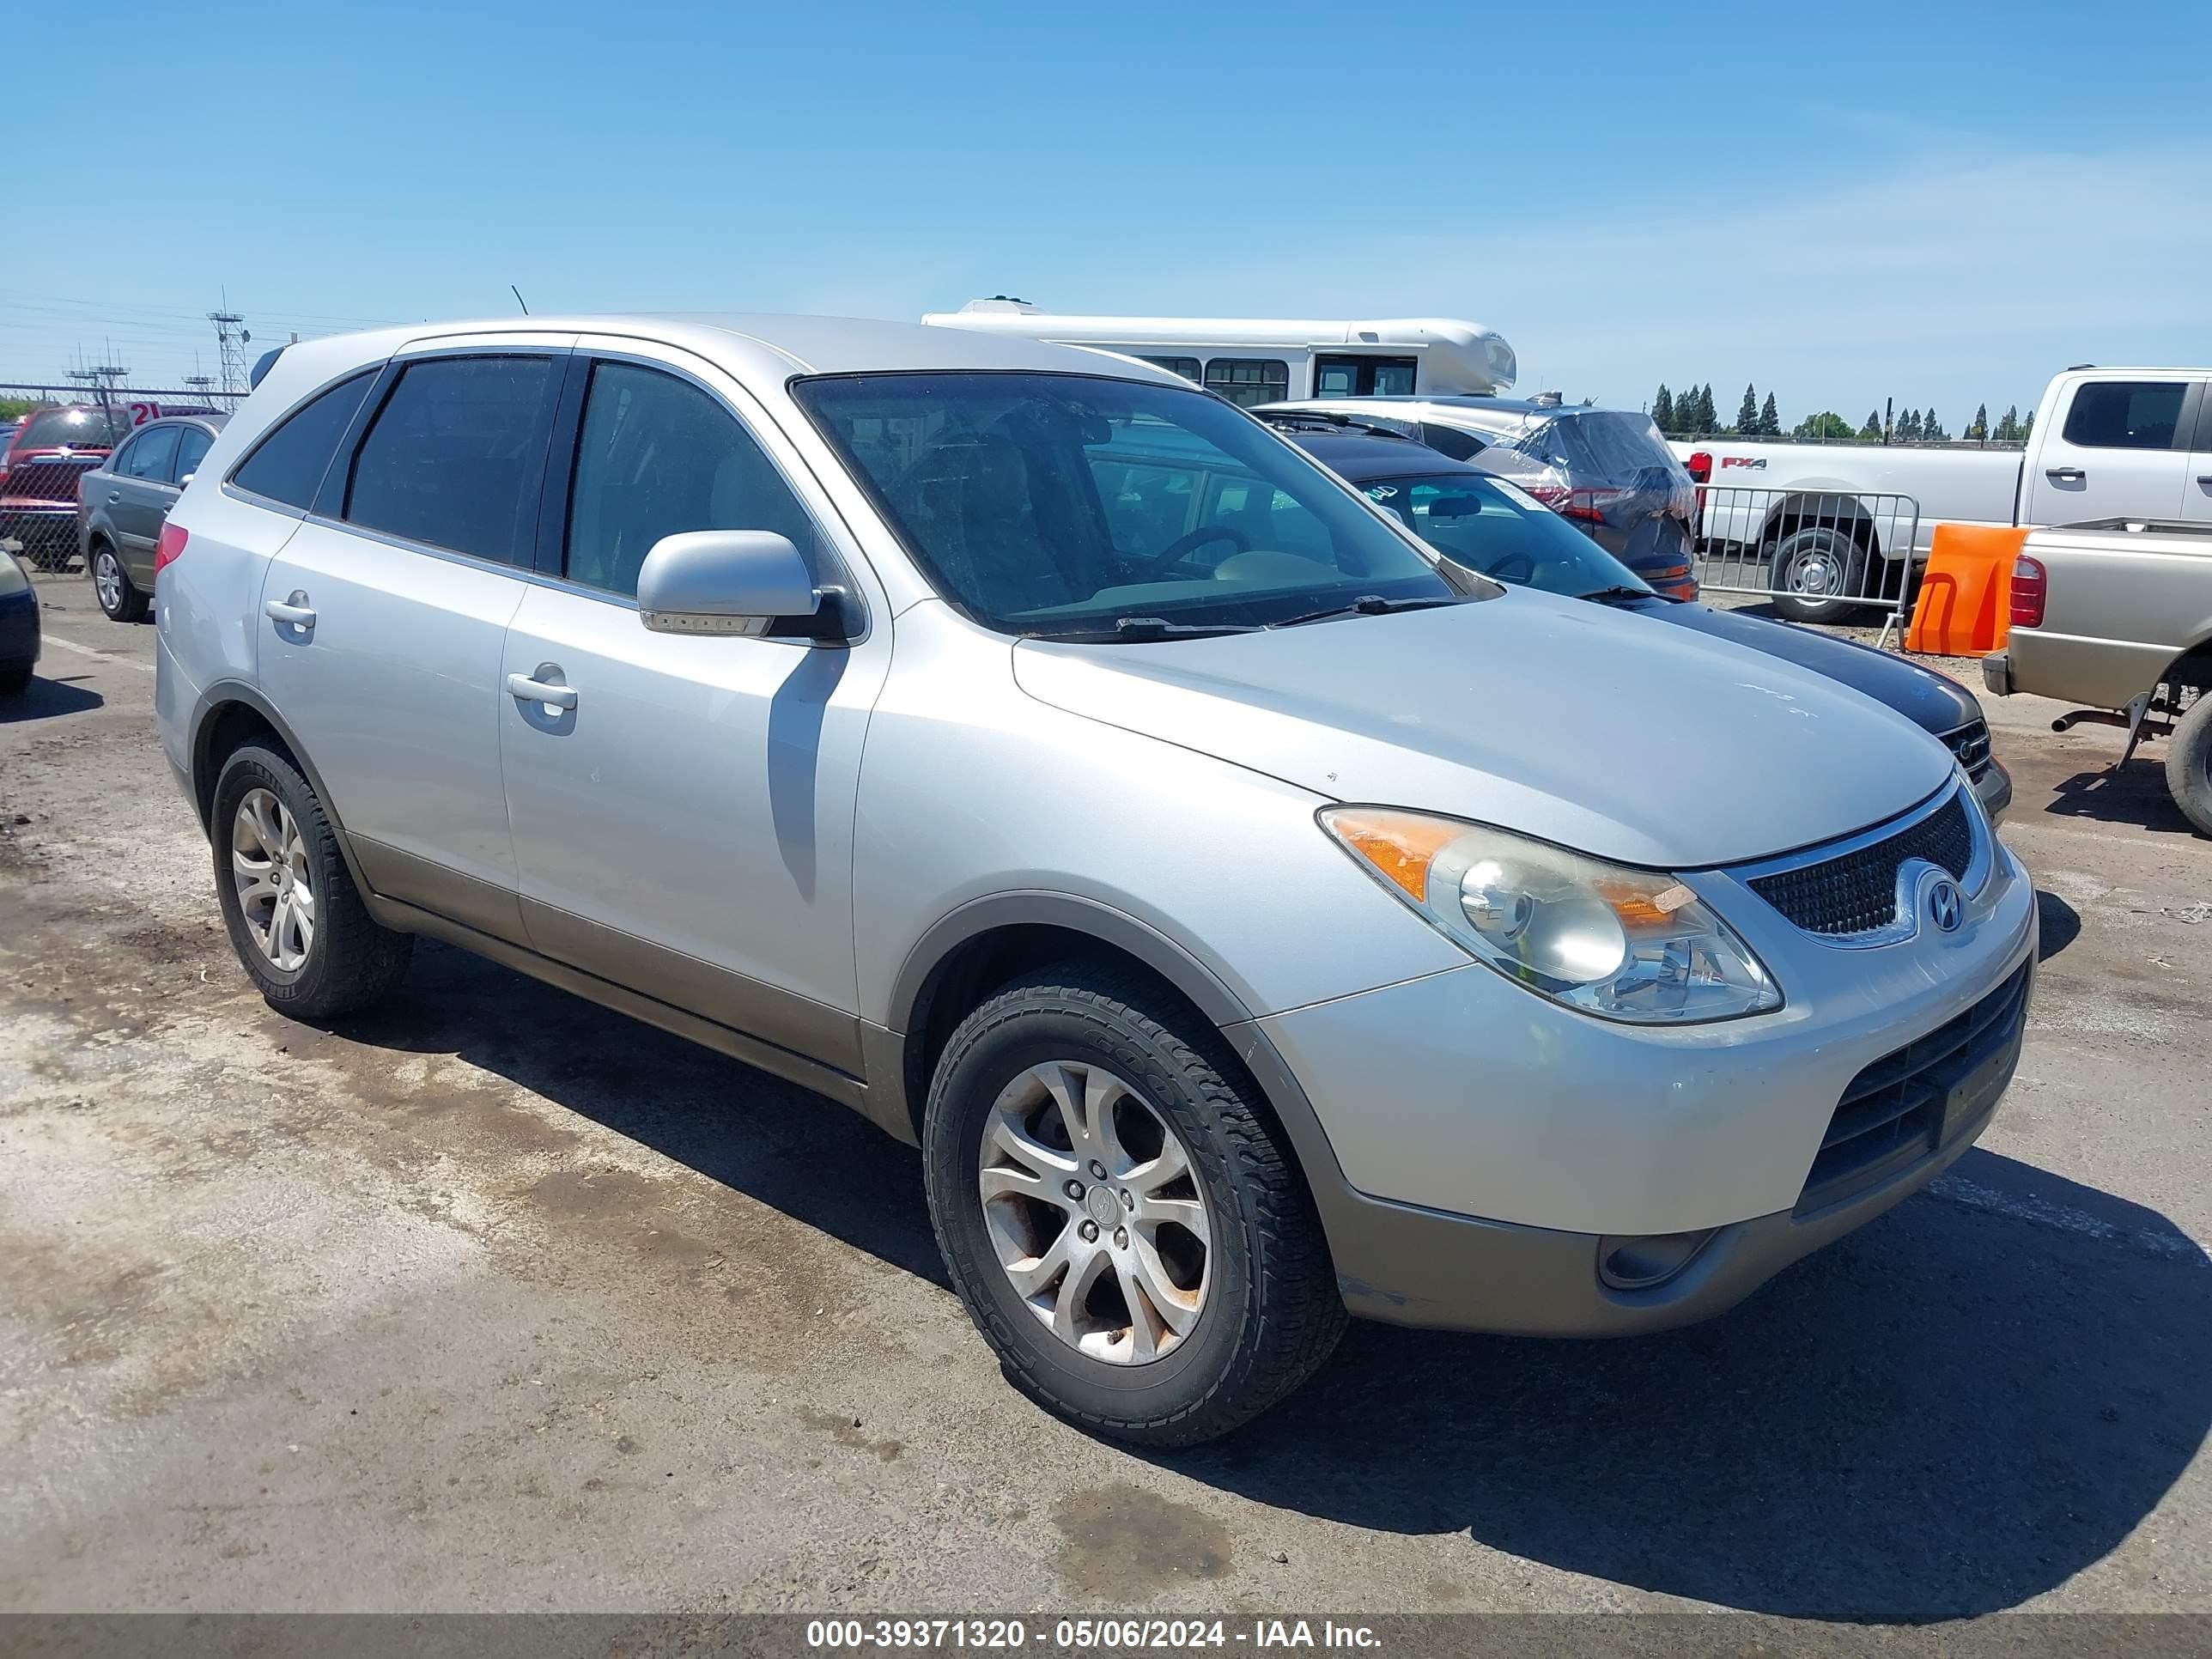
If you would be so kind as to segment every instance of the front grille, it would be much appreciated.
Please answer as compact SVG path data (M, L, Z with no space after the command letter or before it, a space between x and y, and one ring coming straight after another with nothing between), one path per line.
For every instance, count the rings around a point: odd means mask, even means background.
M1794 1212L1802 1217L1878 1185L1929 1155L1984 1110L2010 1073L2006 1056L2017 1054L2032 963L2024 963L2002 986L1937 1030L1867 1066L1849 1084L1832 1117Z
M1897 873L1907 860L1923 859L1963 880L1972 858L1972 834L1967 810L1956 793L1941 809L1885 840L1825 860L1750 878L1747 884L1789 920L1808 933L1837 937L1869 933L1893 924L1898 913Z
M1951 750L1970 780L1978 781L1988 769L1991 757L1990 740L1985 721L1976 720L1945 734L1942 740Z

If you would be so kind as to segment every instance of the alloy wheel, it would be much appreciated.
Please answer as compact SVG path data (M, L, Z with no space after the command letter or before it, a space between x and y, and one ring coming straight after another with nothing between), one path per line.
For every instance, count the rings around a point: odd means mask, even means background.
M988 1235L1007 1279L1036 1318L1067 1345L1094 1358L1122 1365L1147 1364L1172 1352L1194 1330L1206 1302L1212 1243L1210 1213L1187 1150L1158 1111L1125 1080L1094 1064L1070 1060L1033 1066L1012 1080L998 1097L981 1139L978 1179Z
M271 790L256 787L240 799L231 831L231 863L235 890L247 933L264 957L279 971L294 972L304 964L313 946L316 921L316 904L306 847L297 821Z

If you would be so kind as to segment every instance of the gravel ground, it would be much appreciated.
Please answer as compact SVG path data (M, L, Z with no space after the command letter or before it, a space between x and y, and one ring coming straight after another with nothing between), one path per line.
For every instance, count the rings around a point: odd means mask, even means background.
M1984 1145L1936 1187L1705 1328L1623 1343L1553 1344L1356 1328L1315 1387L1238 1438L1194 1454L1146 1458L1096 1443L1036 1413L1005 1386L941 1279L911 1152L790 1086L453 951L425 945L404 994L377 1015L319 1030L272 1016L236 970L216 916L206 848L158 757L150 724L152 629L106 623L79 576L45 578L48 678L0 714L0 1609L1207 1609L1740 1610L1784 1616L1914 1619L2005 1610L2212 1611L2212 1273L2201 1245L2212 1236L2212 853L2166 801L2154 758L2111 775L2114 732L2050 733L2051 705L1990 702L2020 798L2005 832L2044 888L2045 967L2018 1082Z

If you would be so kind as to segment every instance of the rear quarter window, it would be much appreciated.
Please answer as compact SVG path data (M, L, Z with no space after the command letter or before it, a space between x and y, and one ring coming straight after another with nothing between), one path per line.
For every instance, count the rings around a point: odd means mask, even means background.
M371 368L339 383L305 403L266 434L230 477L239 488L302 510L311 506L339 443L374 381L376 371Z

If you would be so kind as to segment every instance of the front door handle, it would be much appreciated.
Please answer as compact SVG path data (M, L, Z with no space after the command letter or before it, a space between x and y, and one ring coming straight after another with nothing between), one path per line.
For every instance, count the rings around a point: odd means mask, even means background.
M507 676L507 690L519 702L544 704L564 710L574 710L579 703L576 690L560 684L538 679L516 672ZM542 674L549 670L543 665L538 672Z
M2208 489L2212 489L2212 474L2201 474L2197 476L2197 481L2200 486Z
M108 495L107 500L110 504L118 503L122 498L121 492L118 490L111 490Z
M312 629L317 622L317 613L306 604L307 595L303 591L295 590L287 600L270 599L264 602L264 614L277 623L306 629Z
M2046 469L2046 476L2055 483L2080 483L2086 481L2086 472L2081 469L2071 467L2059 467Z

